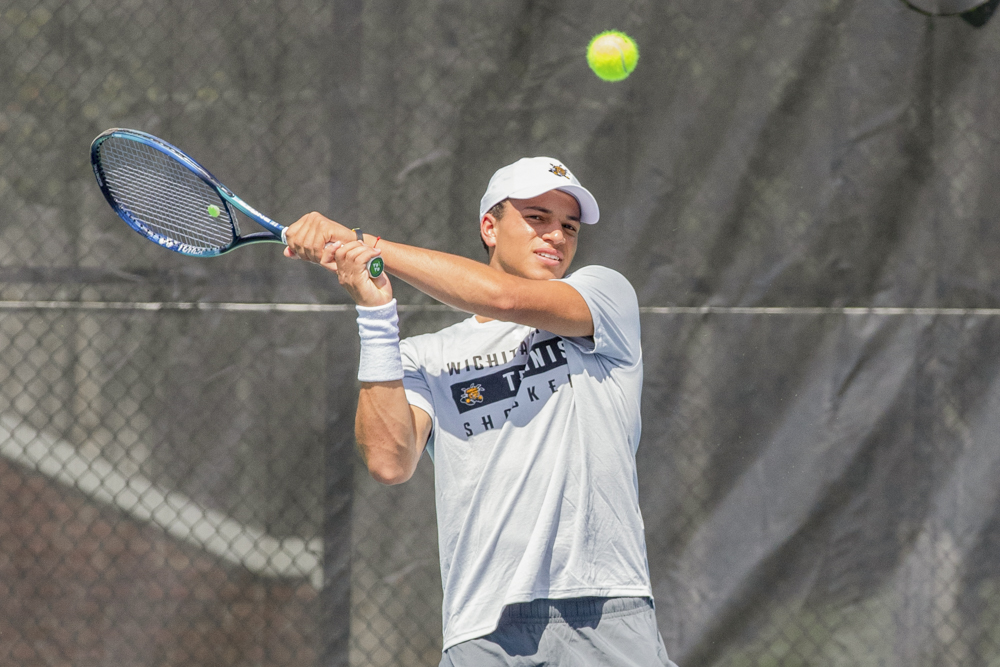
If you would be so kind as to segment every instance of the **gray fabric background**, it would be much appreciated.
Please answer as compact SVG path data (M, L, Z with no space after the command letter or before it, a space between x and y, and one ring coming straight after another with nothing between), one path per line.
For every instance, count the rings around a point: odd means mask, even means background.
M232 632L241 609L226 590L250 576L233 565L191 582L188 595L220 601L220 610L190 623L205 650L170 650L191 640L172 635L177 608L155 605L134 635L109 620L119 594L98 588L120 560L99 561L95 583L79 592L104 602L77 617L55 612L41 584L9 588L0 664L137 664L436 664L440 654L440 602L431 471L426 460L408 485L386 489L369 480L352 451L357 343L347 297L321 268L283 259L279 247L254 247L209 262L164 252L128 230L103 202L88 164L89 141L109 126L142 128L183 148L254 206L285 223L313 209L391 239L482 259L476 224L479 198L493 170L526 154L563 159L602 204L602 223L583 232L577 264L602 263L626 274L640 295L646 372L639 482L660 628L672 658L682 665L988 665L1000 660L999 449L1000 231L995 223L1000 109L1000 20L976 28L959 18L930 19L893 0L623 1L280 1L6 0L0 20L0 415L108 459L274 537L322 537L326 586L278 600L304 604L265 627L297 622L302 634L269 642ZM601 83L586 67L583 51L591 35L610 27L627 31L640 43L640 66L624 83ZM67 521L0 530L8 555L0 581L16 582L50 555ZM463 317L396 282L404 335L434 330ZM307 312L182 309L195 303L317 304ZM24 490L53 483L37 470L21 470L32 481L7 485L3 502L33 503ZM167 633L155 647L127 652L150 632ZM80 654L80 633L100 638L91 652ZM95 503L79 485L69 505Z

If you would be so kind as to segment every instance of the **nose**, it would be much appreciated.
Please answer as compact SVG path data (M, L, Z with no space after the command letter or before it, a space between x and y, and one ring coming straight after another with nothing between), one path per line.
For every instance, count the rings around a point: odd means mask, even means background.
M560 245L564 243L565 239L561 224L558 224L545 234L543 235L543 239L555 245Z

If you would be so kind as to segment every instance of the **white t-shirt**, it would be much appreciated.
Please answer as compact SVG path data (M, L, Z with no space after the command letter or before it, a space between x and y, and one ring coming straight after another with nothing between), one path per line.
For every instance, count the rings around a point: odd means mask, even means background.
M443 597L444 648L493 632L504 605L541 598L651 596L643 524L639 508L635 455L639 440L642 367L638 302L633 288L621 274L603 267L590 265L563 279L583 296L593 314L594 338L563 338L522 325L498 321L482 323L472 317L436 333L412 337L401 342L407 400L432 416L432 431L426 447L434 463Z

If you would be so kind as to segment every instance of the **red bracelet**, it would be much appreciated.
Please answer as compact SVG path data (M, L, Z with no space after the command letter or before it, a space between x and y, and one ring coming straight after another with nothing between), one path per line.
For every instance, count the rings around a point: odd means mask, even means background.
M380 241L381 237L377 235L376 240L373 244L373 248L377 247L377 243Z

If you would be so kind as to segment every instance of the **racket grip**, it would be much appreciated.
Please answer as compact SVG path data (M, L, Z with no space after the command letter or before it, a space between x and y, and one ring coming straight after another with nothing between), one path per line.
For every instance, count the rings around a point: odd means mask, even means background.
M281 231L280 237L282 242L287 246L288 244L286 236L287 228L283 227Z
M384 262L381 257L374 257L366 262L366 268L370 277L375 278L379 277L384 271ZM352 231L356 232L356 237L359 242L364 243L363 233L360 228L354 228Z
M375 257L366 262L366 268L371 278L378 278L384 271L384 262L381 257Z

